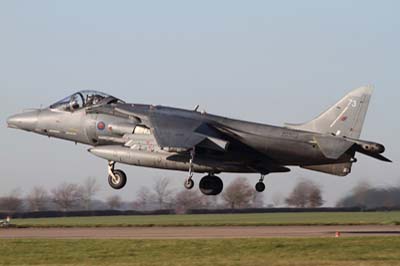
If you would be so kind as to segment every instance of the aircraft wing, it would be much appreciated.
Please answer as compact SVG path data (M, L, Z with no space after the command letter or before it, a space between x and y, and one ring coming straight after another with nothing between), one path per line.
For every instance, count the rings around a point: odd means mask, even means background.
M160 146L164 148L179 149L190 149L194 147L204 140L207 136L202 135L195 132L196 129L201 126L202 122L197 120L185 117L181 117L172 115L167 116L163 114L157 113L153 113L149 118L150 125L157 142Z
M156 107L150 107L150 111L148 106L142 108L147 109L142 112L138 106L133 109L128 106L130 105L121 105L114 109L120 114L129 116L141 121L142 124L150 128L155 138L158 145L164 149L167 149L181 151L189 150L198 145L215 150L226 150L229 144L229 142L223 139L219 133L214 129L208 126L203 121L189 117L173 115L175 114L169 111L161 112L152 112L151 108L158 108Z

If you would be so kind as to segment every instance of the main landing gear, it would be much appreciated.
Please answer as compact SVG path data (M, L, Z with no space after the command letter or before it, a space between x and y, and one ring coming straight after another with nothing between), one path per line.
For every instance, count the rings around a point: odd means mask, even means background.
M205 176L200 180L199 187L200 191L205 195L210 196L217 195L221 193L223 189L223 181L219 177L212 174L208 174L210 175ZM185 188L191 190L194 186L194 182L192 178L185 180L184 184Z
M211 196L219 195L222 192L223 188L223 182L220 177L213 175L215 174L210 173L209 175L205 176L200 180L199 187L200 190L204 195ZM265 176L263 175L262 175L259 181L255 186L256 191L259 192L264 192L266 188L266 187L263 181ZM194 188L194 183L191 177L190 179L186 180L184 186L185 184L185 188L190 189Z
M221 193L223 189L223 181L217 176L212 175L214 174L210 174L206 176L205 176L200 180L199 187L200 191L205 195L209 196L213 196L217 195Z
M127 180L126 174L121 170L117 169L114 169L115 165L115 163L114 161L110 161L108 164L108 181L110 186L114 189L119 190L123 188L126 184Z
M205 195L217 195L221 193L223 189L223 184L222 180L218 177L212 174L208 174L210 175L205 176L200 180L199 187L200 191ZM190 190L194 187L193 174L193 163L195 156L195 148L194 148L190 151L189 170L189 174L187 179L185 180L184 185L185 188Z
M223 181L217 176L211 173L205 176L200 180L199 187L200 191L205 195L209 196L213 195L217 195L221 193L223 189ZM188 178L184 181L184 187L189 190L194 187L193 174L193 163L195 156L195 147L190 151L189 170ZM264 192L266 188L264 182L264 178L269 173L262 173L258 183L254 186L257 192Z

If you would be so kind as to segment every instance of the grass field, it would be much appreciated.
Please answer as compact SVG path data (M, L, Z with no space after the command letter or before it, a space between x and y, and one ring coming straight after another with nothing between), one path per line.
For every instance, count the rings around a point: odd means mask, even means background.
M277 239L201 240L0 240L0 265L127 265L230 265L305 265L309 266L334 265L350 266L355 265L371 266L390 265L400 265L400 237L367 237L365 238L351 238Z
M21 219L15 219L11 222L20 227L106 227L161 226L252 226L275 225L377 225L400 224L400 212L381 212L327 213L278 213L256 214L218 214L196 215L166 215L144 216L124 216L102 217L79 217L57 218Z

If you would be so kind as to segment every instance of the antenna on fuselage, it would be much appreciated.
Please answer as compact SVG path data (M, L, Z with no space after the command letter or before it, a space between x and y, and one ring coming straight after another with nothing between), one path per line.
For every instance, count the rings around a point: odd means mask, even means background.
M196 105L194 109L195 112L197 112L200 106L201 105Z

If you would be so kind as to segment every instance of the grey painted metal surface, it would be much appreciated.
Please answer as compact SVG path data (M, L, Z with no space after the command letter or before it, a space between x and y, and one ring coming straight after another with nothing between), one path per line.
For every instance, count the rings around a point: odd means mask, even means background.
M94 91L84 91L78 92L46 108L12 116L7 121L9 127L28 131L48 136L90 145L89 152L110 162L109 174L114 181L118 180L114 174L114 162L141 166L176 170L189 171L189 182L193 172L209 173L209 177L221 172L260 173L262 176L269 173L291 171L287 166L298 166L308 169L341 176L349 174L357 152L385 161L391 161L381 155L385 149L382 144L358 139L362 129L372 91L372 87L361 87L351 92L325 112L315 119L307 123L298 125L288 124L284 127L279 127L227 118L193 110L187 110L169 107L126 103L121 100L106 94Z

